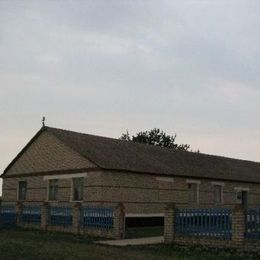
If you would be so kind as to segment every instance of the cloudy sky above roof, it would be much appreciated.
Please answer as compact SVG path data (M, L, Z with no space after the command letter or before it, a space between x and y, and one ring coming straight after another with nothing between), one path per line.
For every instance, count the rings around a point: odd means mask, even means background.
M0 5L0 101L1 131L0 146L1 152L0 171L2 172L9 162L41 126L41 116L46 115L47 125L105 136L118 137L127 129L133 134L138 131L158 127L172 134L177 133L177 142L190 143L193 149L199 148L202 152L246 159L260 161L260 122L259 118L260 106L260 15L260 1L203 1L106 1L65 1L15 1L1 0Z

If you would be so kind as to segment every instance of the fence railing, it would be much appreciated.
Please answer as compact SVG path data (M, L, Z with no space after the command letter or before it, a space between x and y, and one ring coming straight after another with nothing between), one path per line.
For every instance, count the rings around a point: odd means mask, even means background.
M65 205L53 205L50 203L42 203L41 205L17 202L16 204L0 204L0 228L14 226L29 227L32 223L31 227L39 228L45 230L55 230L65 232L71 232L75 234L83 233L103 237L120 239L124 237L124 207L121 203L104 206L102 205L90 205L78 203L73 203Z
M260 239L260 209L249 209L247 210L246 211L246 226L245 237L249 239Z
M16 226L16 223L17 221L15 205L1 205L0 210L0 227L9 227Z
M175 232L181 234L185 235L200 236L212 237L224 239L231 239L232 232L231 213L231 209L175 209Z
M55 226L72 226L72 208L68 207L50 207L49 210L49 219L48 224Z
M113 228L113 209L111 208L88 207L83 207L81 210L81 225L84 227L94 228L109 229Z
M20 219L21 222L26 223L41 224L41 210L40 206L24 206L22 209Z

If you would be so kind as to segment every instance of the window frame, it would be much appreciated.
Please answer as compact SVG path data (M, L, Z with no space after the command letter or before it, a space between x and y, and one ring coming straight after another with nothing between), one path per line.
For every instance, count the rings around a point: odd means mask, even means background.
M242 204L242 190L237 190L236 193L236 203L238 204Z
M84 200L84 179L86 178L82 177L73 177L71 180L71 202L83 202ZM82 199L80 200L76 200L74 196L75 192L74 194L75 186L75 180L77 179L82 179Z
M49 179L47 183L47 201L54 202L58 201L58 197L59 187L58 182L59 184L59 179ZM52 182L55 181L57 182L55 187L57 187L56 199L55 197L55 199L51 199L50 196L50 188L51 182Z
M27 195L27 181L25 180L20 180L19 182L18 180L17 193L17 201L26 201ZM25 183L25 191L24 198L20 198L20 189L21 189L20 185L21 183Z
M199 186L201 183L200 181L196 180L186 180L186 182L188 185L187 189L188 193L188 204L199 204ZM194 193L196 197L194 200L190 200L190 192L193 192L192 189L190 189L189 185L195 185L195 193Z
M214 205L223 205L224 203L224 185L226 185L222 182L211 182L212 186L213 184L214 200ZM220 188L220 202L218 202L216 198L216 194L215 189L216 187Z
M247 207L248 205L248 198L250 189L249 188L241 187L235 187L234 190L235 190L235 194L236 204L243 205L241 206ZM241 194L241 198L239 200L238 195Z
M213 185L214 189L214 204L217 205L222 205L223 203L223 186L221 185ZM218 191L220 191L220 194L218 194L220 196L219 198L219 202L217 197L218 196L216 196ZM218 189L220 190L215 190Z

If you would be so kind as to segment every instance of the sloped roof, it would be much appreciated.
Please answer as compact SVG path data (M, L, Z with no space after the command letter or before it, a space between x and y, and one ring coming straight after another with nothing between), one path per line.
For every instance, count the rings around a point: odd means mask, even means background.
M255 182L260 183L260 163L223 157L191 152L179 151L167 148L156 147L151 145L141 144L110 138L86 134L65 130L49 127L43 128L50 132L67 145L103 169L128 171L162 175L179 176L220 179L225 180L233 180L249 182Z

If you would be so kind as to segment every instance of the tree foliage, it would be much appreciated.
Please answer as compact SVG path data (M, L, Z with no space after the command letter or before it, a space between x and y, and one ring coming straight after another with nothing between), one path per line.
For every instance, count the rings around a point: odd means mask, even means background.
M171 148L173 149L187 151L190 149L190 145L186 144L178 144L176 143L176 139L177 135L176 134L172 135L168 135L163 131L158 128L155 128L148 131L140 132L136 133L136 135L130 136L129 132L127 131L121 135L120 139L122 140L131 141L139 143L148 144L156 146Z

